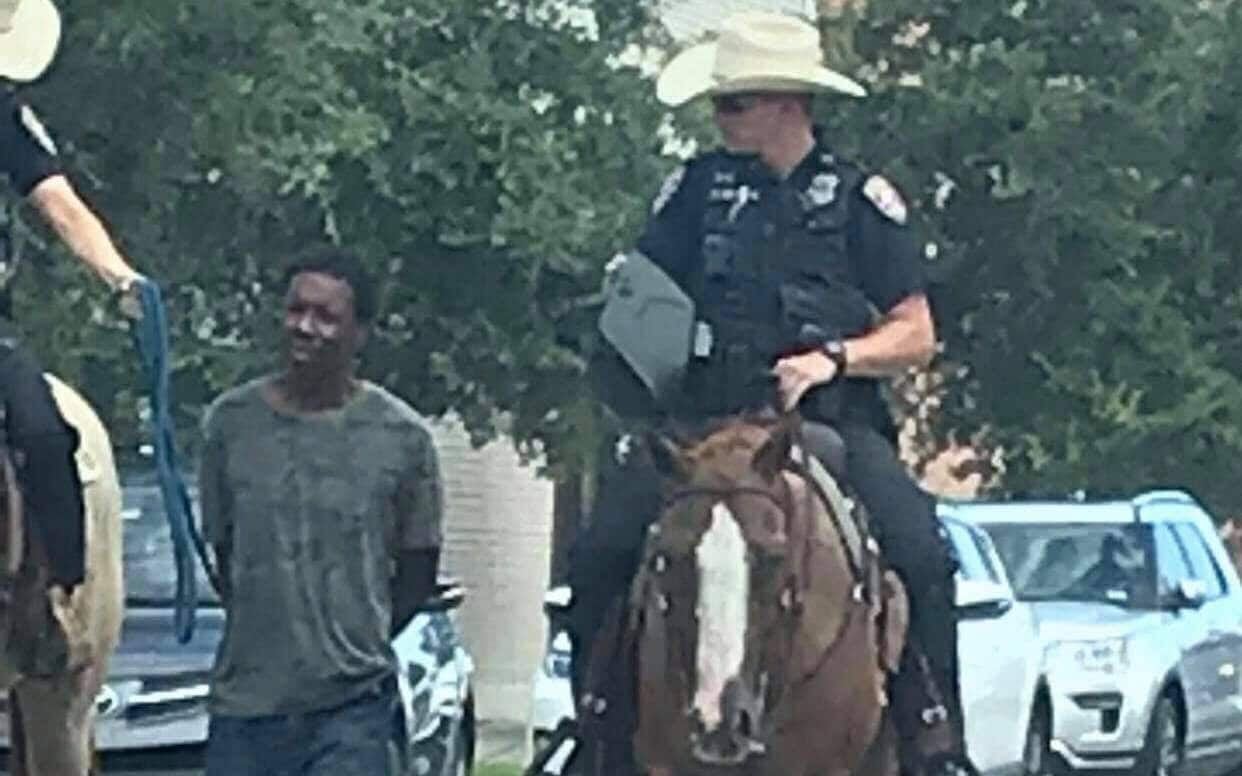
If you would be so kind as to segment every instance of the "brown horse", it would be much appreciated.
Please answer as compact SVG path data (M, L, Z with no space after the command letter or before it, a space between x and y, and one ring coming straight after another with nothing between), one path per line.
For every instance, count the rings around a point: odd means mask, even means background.
M49 594L46 555L36 532L29 531L7 451L0 450L4 489L0 499L0 574L8 583L0 600L0 689L8 692L10 744L9 771L15 776L85 776L94 769L93 732L95 701L119 637L123 608L121 541L121 494L109 436L93 409L70 387L48 375L53 396L64 418L80 433L76 459L85 500L87 561L85 582L68 598ZM57 666L52 670L30 670L39 664ZM61 660L47 661L47 654L61 652Z
M894 574L884 571L875 546L851 502L827 473L798 449L795 423L737 419L688 448L658 439L651 442L657 466L667 479L665 509L648 534L643 565L632 586L626 641L636 658L638 726L634 740L637 760L653 774L745 774L799 776L897 773L898 743L888 709L887 678L896 670L905 640L907 605L904 589Z

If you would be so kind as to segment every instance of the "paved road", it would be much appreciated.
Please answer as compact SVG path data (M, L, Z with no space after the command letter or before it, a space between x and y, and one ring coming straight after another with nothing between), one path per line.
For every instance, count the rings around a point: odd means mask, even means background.
M202 776L202 749L190 749L104 757L104 772L106 776ZM517 723L483 721L480 725L480 736L477 758L479 762L520 762L525 758L524 727ZM7 755L0 755L0 761L3 765L0 776L8 776Z

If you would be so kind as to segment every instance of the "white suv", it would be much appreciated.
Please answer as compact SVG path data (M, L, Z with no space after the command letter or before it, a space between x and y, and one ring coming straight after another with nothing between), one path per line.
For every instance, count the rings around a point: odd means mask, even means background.
M1049 731L1044 746L1056 765L1095 771L1129 769L1142 775L1173 773L1192 761L1198 773L1220 773L1242 760L1242 588L1208 514L1190 495L1180 491L1150 491L1133 499L1092 503L1074 502L965 503L947 509L989 531L1019 599L1033 606L1043 649L1047 691L1032 728Z

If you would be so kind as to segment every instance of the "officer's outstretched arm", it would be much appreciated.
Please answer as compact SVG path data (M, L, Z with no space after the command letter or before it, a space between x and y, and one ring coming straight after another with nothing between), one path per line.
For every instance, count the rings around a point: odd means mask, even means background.
M56 233L78 258L84 262L111 287L118 290L126 288L130 282L141 277L119 253L105 226L79 195L64 175L58 174L44 179L35 186L29 197Z

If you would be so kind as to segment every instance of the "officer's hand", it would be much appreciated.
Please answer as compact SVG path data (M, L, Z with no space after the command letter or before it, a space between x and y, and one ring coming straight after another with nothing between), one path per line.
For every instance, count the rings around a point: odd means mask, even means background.
M121 311L128 318L136 321L142 319L142 312L140 290L141 283L145 281L145 277L138 273L134 273L134 275L117 283L115 289Z
M795 408L802 398L811 388L831 382L837 375L837 365L825 354L817 350L784 358L777 362L773 370L779 381L779 390L784 405L783 410L787 412Z

